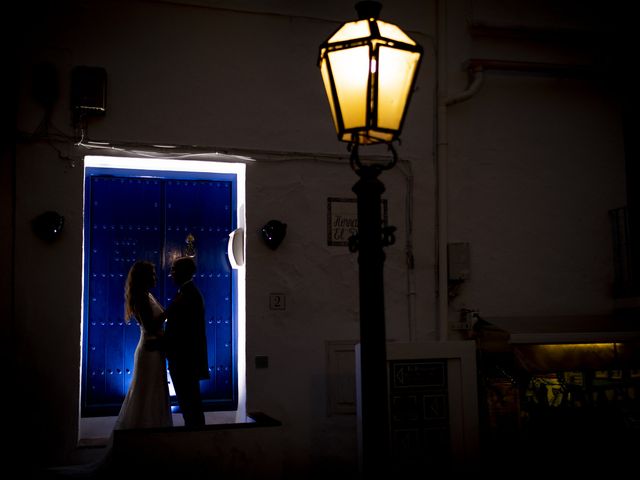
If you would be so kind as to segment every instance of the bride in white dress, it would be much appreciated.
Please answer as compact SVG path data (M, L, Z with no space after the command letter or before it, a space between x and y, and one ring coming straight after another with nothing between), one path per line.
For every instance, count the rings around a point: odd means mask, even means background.
M138 261L130 269L125 286L125 318L128 323L132 317L136 319L140 327L140 338L135 351L133 377L114 426L114 430L163 427L172 427L172 420L167 379L165 353L159 349L165 317L163 308L150 292L156 283L155 267L151 262ZM104 455L98 461L87 464L48 468L47 473L55 478L110 478L115 475L112 455L113 435L111 433Z
M165 317L163 308L150 291L156 284L155 267L151 262L138 261L130 269L125 286L125 321L129 322L133 316L139 324L141 333L135 353L133 377L126 396L121 407L114 429L123 429L165 427L172 426L172 420L167 379L165 353L158 348L162 334Z

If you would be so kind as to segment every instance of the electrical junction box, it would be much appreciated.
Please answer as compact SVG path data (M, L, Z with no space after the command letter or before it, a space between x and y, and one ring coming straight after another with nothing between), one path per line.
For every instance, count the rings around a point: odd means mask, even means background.
M450 322L452 330L471 330L475 324L478 320L478 311L465 308L461 308L460 313L459 320L456 322Z
M256 356L255 357L255 368L258 369L265 369L269 367L269 360L268 356L262 355L258 355Z
M82 115L97 116L106 114L106 90L107 86L106 82L107 78L106 70L100 67L81 66L77 66L72 69L71 76L71 91L70 98L72 111L77 115Z

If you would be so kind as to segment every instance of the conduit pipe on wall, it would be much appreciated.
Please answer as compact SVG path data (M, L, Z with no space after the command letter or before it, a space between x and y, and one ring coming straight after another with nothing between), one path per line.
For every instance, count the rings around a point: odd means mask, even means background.
M582 77L592 75L596 73L593 67L586 65L523 61L492 59L471 59L466 62L466 66L469 71L479 70L484 71L490 70L495 71L504 71L530 73L548 75L558 77Z
M448 96L447 57L446 0L437 2L437 103L436 126L437 143L436 156L437 182L436 186L437 196L437 216L436 225L437 237L436 241L438 261L437 265L438 285L438 323L436 331L438 341L445 343L448 339L448 264L447 254L448 234L448 150L447 107L468 100L480 90L483 80L483 69L481 65L475 65L469 68L470 78L470 85L466 90L452 96Z
M453 96L445 98L445 106L448 107L458 103L460 103L469 99L479 91L483 83L484 78L483 73L483 68L478 66L469 69L471 80L469 87L465 90Z

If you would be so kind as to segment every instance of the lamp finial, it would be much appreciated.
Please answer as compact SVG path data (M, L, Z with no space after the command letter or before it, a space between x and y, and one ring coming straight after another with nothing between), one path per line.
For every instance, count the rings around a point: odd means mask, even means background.
M382 4L380 2L372 0L363 0L356 3L355 6L356 12L357 10L359 20L362 20L370 18L378 19L382 8Z

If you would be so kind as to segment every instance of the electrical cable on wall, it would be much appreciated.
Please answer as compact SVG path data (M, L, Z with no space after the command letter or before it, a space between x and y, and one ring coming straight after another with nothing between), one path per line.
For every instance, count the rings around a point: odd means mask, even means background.
M207 159L225 162L257 162L264 165L286 162L310 162L343 166L348 160L347 156L338 154L280 151L272 151L223 148L201 145L152 145L133 142L103 142L90 139L89 126L92 119L106 115L106 71L99 67L76 66L72 69L70 102L72 134L67 133L53 124L52 119L59 93L56 67L46 63L34 76L34 98L44 109L43 118L33 133L18 132L18 141L26 143L43 142L56 151L59 158L65 161L70 169L82 164L82 160L87 153L99 151L107 155L122 155L146 158L187 159ZM409 336L410 341L415 336L414 307L415 298L414 275L415 260L413 250L413 178L411 160L399 160L399 170L405 181L405 242L406 290ZM379 156L371 155L369 160L377 160Z

